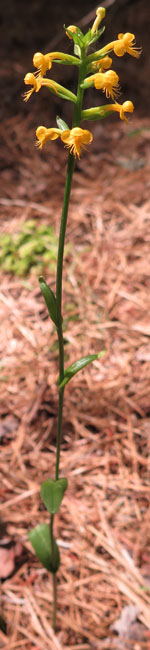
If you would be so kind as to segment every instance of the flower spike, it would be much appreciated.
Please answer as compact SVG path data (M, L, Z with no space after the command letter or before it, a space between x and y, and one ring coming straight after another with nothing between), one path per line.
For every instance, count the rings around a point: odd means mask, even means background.
M93 139L93 136L90 131L82 129L83 128L77 127L72 128L74 129L63 131L61 135L61 141L65 143L66 147L70 149L70 153L73 153L74 157L78 156L78 158L80 158L80 154L81 148L86 149L85 145L91 143Z

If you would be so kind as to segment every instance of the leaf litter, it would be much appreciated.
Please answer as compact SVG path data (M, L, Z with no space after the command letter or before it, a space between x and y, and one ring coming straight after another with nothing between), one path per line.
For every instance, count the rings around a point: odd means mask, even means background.
M129 138L131 127L117 122L95 126L94 145L76 166L67 231L67 242L72 244L64 265L64 313L65 363L69 366L79 358L106 349L105 355L72 379L66 387L60 476L66 476L69 483L55 527L55 534L61 553L58 590L58 626L56 636L51 629L52 587L49 577L33 553L26 532L43 520L43 507L40 497L40 483L54 475L57 410L57 386L58 356L54 326L48 319L36 276L32 271L26 278L18 278L1 272L0 299L0 316L2 324L0 350L1 403L0 408L1 452L1 520L6 525L8 541L22 544L24 551L22 563L11 576L7 574L2 584L2 613L7 622L7 635L1 631L0 646L12 650L16 648L36 648L44 650L103 650L120 649L149 650L150 594L148 581L150 562L149 516L150 512L150 422L149 394L150 376L149 361L150 263L149 250L150 234L149 219L150 211L149 188L149 140L146 135L150 120L134 119L134 125L137 131L135 137ZM27 219L53 226L58 236L66 154L57 144L38 157L32 142L33 129L29 117L25 116L21 123L14 118L7 122L5 130L9 153L9 168L2 173L3 196L0 201L1 217L1 231L12 233ZM122 633L124 611L137 612L136 620L127 625L127 636L124 643ZM120 165L119 160L137 161L142 158L144 165ZM51 272L44 278L55 291L55 275ZM54 164L49 177L49 155ZM10 143L14 129L16 134L12 150ZM18 179L17 190L14 180L15 173ZM138 626L132 638L133 625ZM45 512L45 524L49 520Z

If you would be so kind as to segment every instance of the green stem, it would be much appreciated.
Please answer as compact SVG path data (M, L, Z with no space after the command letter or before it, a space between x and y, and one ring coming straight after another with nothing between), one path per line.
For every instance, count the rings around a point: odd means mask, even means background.
M58 250L56 284L56 294L57 316L57 330L59 349L59 382L61 383L64 378L64 344L63 339L62 316L62 283L63 261L64 248L67 220L68 210L71 190L74 165L74 157L70 152L68 158L68 163L65 186L64 197L61 220L60 229ZM74 109L72 128L80 125L84 89L80 86L85 75L85 52L82 53L82 58L79 70L79 74L77 94L77 100ZM58 417L57 440L56 465L55 480L58 480L59 476L59 470L60 450L62 430L63 399L64 395L64 388L59 389L59 404ZM56 629L56 574L53 574L53 628ZM52 557L54 557L54 544L53 529L54 515L51 515L50 524L50 532L52 553Z
M62 317L62 281L63 259L65 237L69 202L71 190L73 170L74 166L74 158L72 154L69 154L68 160L68 164L65 187L64 198L61 221L60 230L58 252L57 268L56 289L57 317L57 321L58 325L57 328L59 348L59 378L60 382L64 379L64 345L63 340ZM58 419L57 442L56 469L56 473L55 478L57 480L59 476L59 469L60 447L61 441L62 419L63 403L64 387L59 392L59 404Z
M53 612L52 623L54 631L55 631L56 627L56 611L57 607L56 598L56 573L53 573ZM52 554L52 558L54 561L55 564L55 554L54 543L53 528L54 514L51 514L50 521L50 537Z
M62 213L60 229L58 252L57 266L56 289L57 313L57 329L59 348L59 376L61 382L64 377L64 351L61 306L62 304L62 281L63 259L65 237L68 211L71 188L74 163L74 158L72 154L69 154L64 196L64 199ZM57 441L56 466L55 479L56 481L59 477L59 468L60 450L62 427L63 398L64 392L64 387L59 392L59 405L58 418ZM56 572L53 576L53 629L56 630L56 620L57 598L57 593ZM50 524L50 534L52 554L52 559L54 556L54 542L53 529L54 515L51 513Z
M56 629L56 619L57 603L57 590L56 577L56 573L53 573L53 614L52 623L54 631L55 633Z
M62 214L60 228L58 252L57 266L56 289L57 317L57 321L58 325L57 328L59 347L59 381L62 382L64 377L64 347L63 340L62 317L62 282L63 260L65 237L67 221L68 210L71 190L74 165L74 156L70 153L69 153L65 187ZM79 126L81 118L81 114L84 90L80 85L85 76L85 52L83 52L81 64L79 69L79 73L77 93L77 100L74 108L73 123L72 127ZM62 421L64 387L59 392L59 405L58 420L57 441L56 472L55 479L57 480L59 476L59 470L60 448L61 441Z

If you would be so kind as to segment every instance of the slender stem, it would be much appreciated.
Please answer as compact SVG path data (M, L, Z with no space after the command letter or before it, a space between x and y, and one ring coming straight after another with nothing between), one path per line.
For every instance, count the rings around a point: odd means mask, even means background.
M64 247L66 228L68 209L71 189L73 170L74 164L74 156L71 154L69 154L68 161L68 165L67 170L65 187L62 214L60 228L59 240L58 253L57 267L56 288L57 315L58 327L58 334L59 342L62 341L62 316L61 312L62 290L62 277L63 259ZM61 358L60 369L61 376L60 378L62 381L63 377L63 366Z
M50 538L51 544L52 554L52 558L54 561L54 543L53 528L53 524L54 514L51 514L50 521Z
M62 303L62 281L63 259L65 236L69 203L72 181L73 172L74 164L74 158L72 154L69 154L64 195L64 199L62 213L60 229L58 252L57 270L56 287L57 318L58 325L57 328L59 348L59 379L61 383L64 377L64 347L63 340L62 317L62 311L61 307ZM64 387L59 392L59 406L58 419L57 442L56 471L55 479L58 480L59 474L59 469L60 447L61 440L62 420L63 403Z
M64 345L63 338L62 315L62 283L63 261L64 248L67 220L68 210L71 190L74 165L74 157L70 152L68 158L68 163L65 186L64 197L61 220L60 229L58 251L57 265L56 288L57 321L57 331L59 347L59 381L62 382L64 377ZM80 85L85 75L85 52L84 52L79 70L79 74L77 94L77 100L74 107L73 122L72 127L79 126L80 124L84 90ZM60 450L62 430L63 399L64 395L64 388L59 389L59 406L58 417L57 440L56 465L55 480L58 480L59 476L59 470ZM56 579L56 574L53 574L53 628L56 629L56 615L57 601L56 597L57 595L56 590L57 586ZM53 525L54 519L54 515L51 515L50 524L50 533L52 553L52 558L54 558L55 549L54 546Z
M57 586L56 577L56 573L53 573L53 612L52 625L55 632L56 628L56 619L57 603Z
M57 440L57 447L56 462L56 466L55 479L56 481L59 477L59 468L60 450L61 439L62 423L63 406L64 388L62 388L59 393L59 402L58 421Z
M52 623L54 631L55 631L56 627L56 615L57 603L57 599L56 578L56 573L53 573L53 610ZM51 543L52 559L55 563L55 552L54 543L53 528L54 514L51 514L50 521L50 539Z

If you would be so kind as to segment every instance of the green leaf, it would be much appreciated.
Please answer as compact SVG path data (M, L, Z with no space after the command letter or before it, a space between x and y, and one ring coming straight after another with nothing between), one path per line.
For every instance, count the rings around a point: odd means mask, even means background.
M41 497L46 507L49 512L54 514L58 511L64 495L65 490L67 489L68 483L67 479L66 478L62 478L55 481L51 479L48 479L42 484L41 489Z
M29 531L28 536L38 558L45 568L52 573L56 573L59 567L60 563L60 558L59 551L55 538L54 541L54 558L52 558L52 552L50 536L50 529L48 524L43 523Z
M92 35L91 33L91 29L85 34L84 39L84 45L88 46L97 41L104 32L105 30L105 26L103 26L103 27Z
M55 296L53 292L50 288L45 281L41 275L39 278L39 283L41 291L48 309L49 314L52 320L55 324L57 327L57 321L56 304L56 300Z
M82 358L75 362L66 369L65 369L64 373L64 377L63 381L59 384L59 388L63 388L74 375L78 372L84 368L90 363L95 360L103 356L105 352L106 351L101 351L100 353L91 355L87 355L87 356Z
M90 45L97 41L101 36L103 34L105 30L105 26L104 25L101 29L94 33L89 42L88 45Z
M58 128L62 130L62 131L70 129L69 128L69 127L65 121L63 120L58 116L56 116L56 121Z

